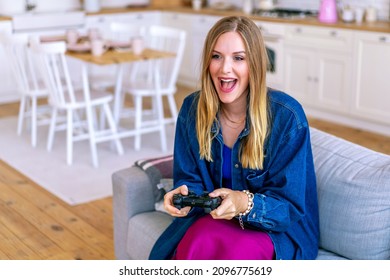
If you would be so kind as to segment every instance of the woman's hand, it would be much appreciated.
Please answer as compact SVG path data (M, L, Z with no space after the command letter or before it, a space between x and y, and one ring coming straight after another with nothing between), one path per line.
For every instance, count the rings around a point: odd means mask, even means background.
M186 185L183 185L165 194L164 199L164 207L170 215L171 215L175 217L183 217L187 216L188 212L190 211L191 207L187 206L179 210L173 204L173 198L174 194L177 194L188 195L188 189Z
M216 197L220 196L222 198L222 202L220 206L216 209L210 212L211 216L215 219L225 219L230 220L236 216L240 213L245 212L248 206L248 196L244 192L240 191L235 191L230 189L224 188L219 188L210 193L210 197Z

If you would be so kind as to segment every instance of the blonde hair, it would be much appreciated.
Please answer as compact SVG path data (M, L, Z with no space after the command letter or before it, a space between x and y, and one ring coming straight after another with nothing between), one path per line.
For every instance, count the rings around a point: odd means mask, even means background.
M248 62L249 74L248 111L250 133L244 138L240 148L240 162L244 168L258 169L262 169L265 156L264 151L264 145L268 132L269 121L267 99L266 74L268 60L265 45L260 30L255 23L246 17L238 16L231 16L220 19L209 31L205 41L202 59L201 86L198 101L196 121L196 131L200 149L200 158L208 161L212 161L211 144L214 136L211 129L215 121L217 121L217 114L220 109L220 102L209 72L209 67L214 47L220 35L233 31L238 33L241 37L244 43L246 50L246 58Z

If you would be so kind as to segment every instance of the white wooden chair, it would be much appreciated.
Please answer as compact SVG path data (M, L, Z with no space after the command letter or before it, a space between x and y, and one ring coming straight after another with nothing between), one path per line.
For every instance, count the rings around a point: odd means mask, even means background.
M146 42L146 47L171 53L172 57L155 60L150 60L147 72L143 71L137 71L131 74L127 80L125 80L122 87L125 92L133 97L134 105L135 131L135 149L139 151L141 144L141 134L160 131L160 137L162 150L166 150L165 125L170 123L175 125L177 116L177 109L174 96L177 90L176 85L177 80L185 46L186 38L186 31L176 28L160 26L150 26L145 37ZM170 110L170 117L165 118L163 106L163 96L167 97ZM143 100L146 96L151 99L151 110L143 107Z
M33 48L39 57L40 68L45 78L45 81L49 90L49 102L53 109L48 139L47 148L50 152L52 148L56 130L66 130L67 160L68 165L72 165L73 141L89 140L93 166L98 167L97 146L98 143L108 141L114 141L118 154L123 154L123 149L112 114L110 107L110 103L113 99L112 95L104 92L99 92L89 91L89 87L81 90L75 90L72 83L68 69L67 61L65 56L66 46L64 42L55 42L35 45ZM102 119L106 120L108 124L108 129L100 129L106 125L98 125L96 115L98 109L100 109ZM57 121L57 115L63 112L66 116L66 122L62 123Z
M18 135L22 134L25 118L27 121L28 127L31 131L31 144L34 148L37 144L37 132L38 126L49 124L50 114L50 107L44 102L40 105L38 100L47 98L48 92L38 74L34 65L34 58L29 49L29 38L27 34L8 34L2 33L0 36L0 41L14 77L16 83L17 91L20 95L20 101L18 118L17 131Z

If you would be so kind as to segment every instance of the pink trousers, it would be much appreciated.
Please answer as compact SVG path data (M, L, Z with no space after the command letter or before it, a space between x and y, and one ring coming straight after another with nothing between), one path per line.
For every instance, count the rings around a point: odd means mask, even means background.
M176 253L173 259L178 260L271 260L275 258L274 246L272 241L268 234L262 231L250 229L246 228L242 230L237 220L215 220L209 215L205 215L196 221L188 230L180 242L177 248Z

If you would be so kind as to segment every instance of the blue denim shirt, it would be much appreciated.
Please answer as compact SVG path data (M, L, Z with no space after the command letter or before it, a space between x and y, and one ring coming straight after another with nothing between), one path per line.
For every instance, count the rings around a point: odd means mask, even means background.
M270 132L265 145L265 155L264 168L260 170L243 168L239 160L239 149L241 140L249 134L248 122L232 148L232 190L238 190L247 189L255 194L253 209L243 219L247 226L268 232L274 244L277 259L314 259L318 254L319 225L316 183L308 123L304 112L300 104L290 96L280 91L268 90L271 125ZM217 134L212 143L212 162L199 159L199 147L196 135L195 120L198 93L193 93L184 100L178 118L175 138L174 161L174 188L186 184L190 190L200 194L205 191L211 192L216 188L222 187L223 141L221 132L218 128L218 124L214 124L212 131ZM180 239L180 232L184 232L201 213L194 208L188 218L177 218L171 225L156 244L151 253L151 258L160 258L158 250L167 250L171 246L175 247Z

